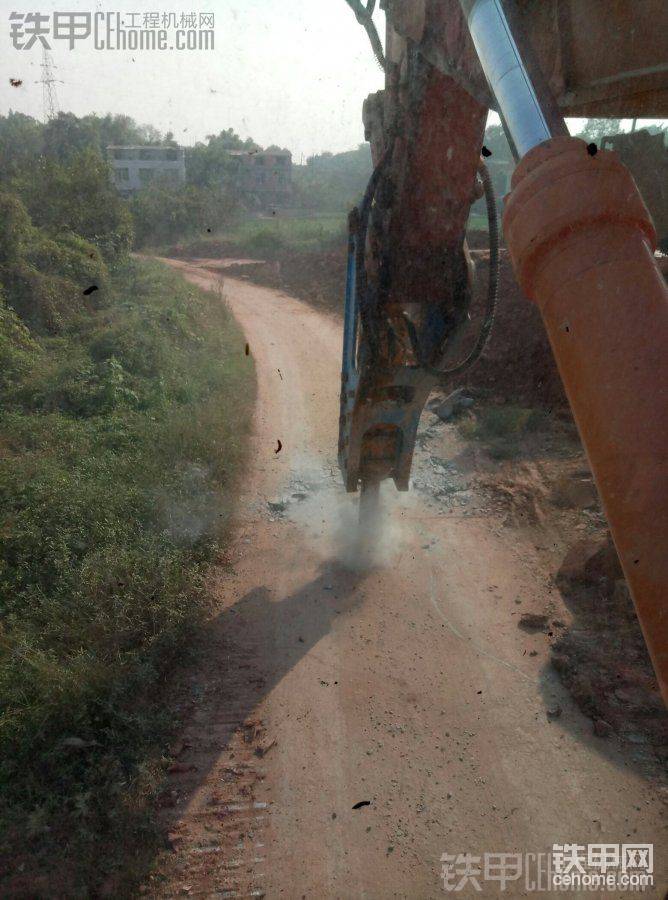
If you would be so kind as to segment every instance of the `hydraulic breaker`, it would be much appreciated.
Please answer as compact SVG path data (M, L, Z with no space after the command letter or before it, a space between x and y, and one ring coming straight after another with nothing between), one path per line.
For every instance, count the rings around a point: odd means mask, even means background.
M444 370L443 360L454 336L466 325L473 277L464 238L470 205L485 190L492 236L497 234L492 184L479 158L487 111L451 78L441 74L404 48L395 63L396 40L388 53L388 67L402 72L386 91L367 100L365 117L376 167L364 199L350 217L349 257L346 296L339 441L339 461L347 490L373 496L369 488L390 477L398 490L407 490L419 418L430 392L454 369ZM493 319L499 251L494 240L491 255L487 314L473 355L479 355Z

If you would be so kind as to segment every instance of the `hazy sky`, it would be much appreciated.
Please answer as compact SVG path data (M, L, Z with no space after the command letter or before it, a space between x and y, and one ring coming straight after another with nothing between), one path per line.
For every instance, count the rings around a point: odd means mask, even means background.
M67 41L50 39L57 78L63 81L56 85L60 109L77 113L124 113L164 131L172 130L179 142L187 145L229 126L265 146L274 143L291 148L296 158L324 150L338 151L353 148L364 139L360 112L365 95L382 87L382 74L374 59L365 33L343 0L199 0L191 6L164 0L154 5L143 0L105 4L75 0L0 0L0 114L11 108L43 119L39 40L29 49L15 50L10 39L10 12L106 12L136 13L139 26L144 13L215 13L215 50L152 50L122 51L95 49L92 37L77 41L71 50ZM11 88L9 78L22 79L21 88Z
M214 13L214 50L126 50L96 49L92 37L73 43L46 37L52 49L60 109L81 115L91 112L128 114L139 122L152 124L164 132L171 130L180 144L189 144L229 127L263 145L278 144L292 149L296 163L313 152L350 150L363 140L361 108L366 95L383 87L382 73L373 56L365 33L343 0L195 0L206 5L185 6L177 0L161 0L160 5L147 5L151 0L121 0L110 6L84 0L0 0L0 114L14 109L43 119L41 76L42 45L37 39L30 49L15 49L10 38L11 12L48 14L51 31L54 12L122 13L127 24L142 25L144 14L172 15ZM383 36L383 13L375 13L379 30ZM23 80L21 87L11 88L9 78ZM170 27L168 43L173 43L175 32ZM582 120L573 120L572 127L576 132Z

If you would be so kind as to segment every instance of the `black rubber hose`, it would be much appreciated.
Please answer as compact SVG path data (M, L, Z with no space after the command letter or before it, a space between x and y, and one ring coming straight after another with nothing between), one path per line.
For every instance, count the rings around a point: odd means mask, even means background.
M499 269L500 262L499 243L498 215L495 192L491 177L487 167L481 160L479 169L484 188L488 223L490 252L487 300L485 318L476 342L470 353L462 362L447 370L436 369L432 371L443 379L462 373L476 363L482 354L488 342L495 320L498 299Z
M363 327L367 333L367 340L374 344L374 339L370 322L371 311L369 307L368 282L365 263L366 257L366 241L372 208L381 177L392 157L394 142L387 147L373 172L369 181L362 200L357 208L358 212L356 224L357 228L356 257L356 294L358 298L358 304L359 314Z
M462 362L447 370L424 367L440 379L448 379L466 370L476 363L485 349L493 327L497 308L500 258L499 247L498 214L494 187L487 167L481 159L479 169L484 188L488 225L490 251L487 302L485 318L476 342L470 353ZM356 225L357 233L356 286L361 318L365 320L368 312L365 308L367 282L365 264L365 247L370 213L378 184L382 173L391 158L393 145L389 145L373 172L362 201L359 206ZM407 319L407 325L413 330L412 339L417 344L417 335L411 322Z

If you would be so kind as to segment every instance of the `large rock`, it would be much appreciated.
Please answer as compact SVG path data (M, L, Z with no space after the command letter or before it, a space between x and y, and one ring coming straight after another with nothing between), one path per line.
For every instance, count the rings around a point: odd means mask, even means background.
M609 534L601 537L590 537L580 540L569 549L556 576L557 583L561 586L569 586L578 584L589 585L599 585L604 584L612 590L616 581L623 578L623 574L616 550Z
M578 473L565 474L558 478L552 492L552 499L555 505L564 508L589 509L595 507L598 502L598 494L592 477L588 473L576 472Z
M443 400L440 399L436 402L430 404L431 411L440 419L444 422L447 422L454 418L460 412L471 407L474 402L472 398L464 395L464 388L458 388L451 393Z

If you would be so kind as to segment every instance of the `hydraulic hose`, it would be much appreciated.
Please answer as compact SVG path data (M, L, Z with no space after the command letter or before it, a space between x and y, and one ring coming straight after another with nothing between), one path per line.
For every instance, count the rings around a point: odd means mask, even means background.
M440 379L448 378L461 373L476 363L482 354L488 342L494 323L498 300L499 266L500 262L498 216L494 186L487 167L481 159L479 166L480 177L483 183L488 223L490 253L487 298L485 317L475 344L468 356L461 362L449 369L431 368L422 366ZM368 184L364 197L358 208L356 223L357 239L355 249L357 256L357 281L356 290L360 303L360 310L364 319L366 291L366 273L364 263L365 246L370 212L380 177L391 156L392 147L389 147L377 165ZM413 344L417 343L417 335L411 322L407 318L407 323Z
M488 342L495 320L498 298L499 270L500 261L498 215L494 186L487 166L481 160L479 170L484 189L489 233L489 270L487 299L485 317L475 344L468 356L461 362L448 370L436 369L432 370L442 379L448 378L463 372L475 364L481 356Z
M361 322L366 331L367 340L375 347L376 343L371 322L371 314L368 292L368 282L365 263L366 241L372 208L381 177L392 157L394 146L392 142L385 150L374 170L366 188L364 196L357 209L355 220L356 231L354 245L354 251L356 255L356 279L355 290Z

